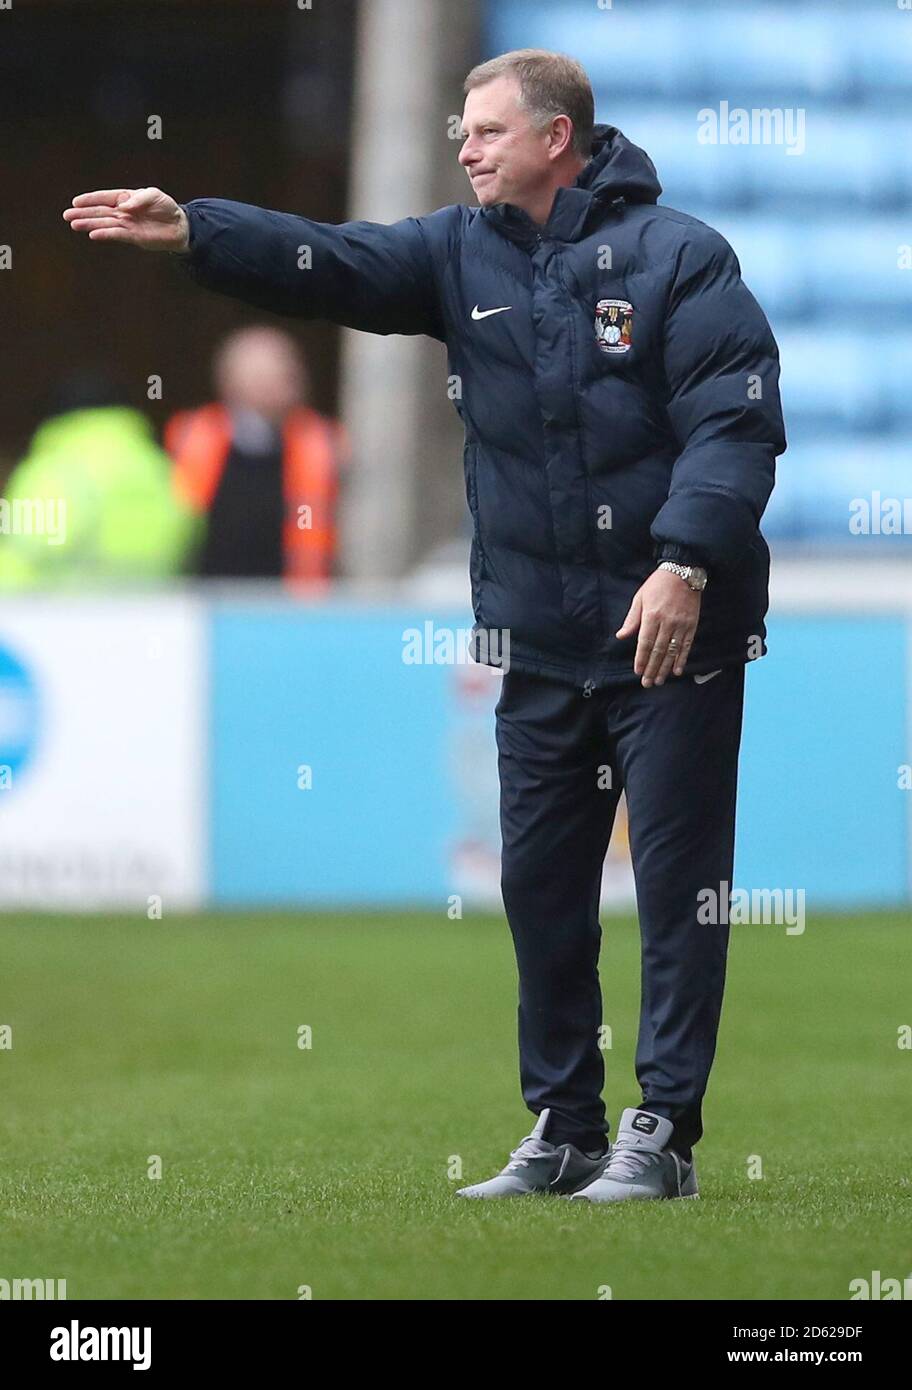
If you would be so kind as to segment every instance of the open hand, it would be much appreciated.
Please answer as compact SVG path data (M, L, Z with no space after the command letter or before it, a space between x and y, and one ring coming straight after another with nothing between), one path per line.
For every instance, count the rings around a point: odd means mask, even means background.
M63 217L75 231L87 231L91 240L124 242L150 251L184 252L189 248L189 228L186 215L176 201L158 188L148 187L136 190L124 189L104 190L80 194L74 198L72 206L63 212Z

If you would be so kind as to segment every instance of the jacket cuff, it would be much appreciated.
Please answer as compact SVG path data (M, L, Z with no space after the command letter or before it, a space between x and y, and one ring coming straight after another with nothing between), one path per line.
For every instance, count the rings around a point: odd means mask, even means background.
M708 574L709 568L703 556L697 551L689 547L666 541L657 543L655 547L654 556L656 562L666 560L685 565L695 565L706 569Z
M194 248L194 240L192 219L187 205L179 203L179 207L183 210L187 217L188 225L188 234L189 238L188 247L185 251L176 251L167 253L178 260L189 261L192 256Z

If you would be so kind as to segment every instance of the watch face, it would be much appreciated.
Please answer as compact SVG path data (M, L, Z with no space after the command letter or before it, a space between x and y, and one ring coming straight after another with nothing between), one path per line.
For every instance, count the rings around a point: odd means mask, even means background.
M690 586L694 589L702 590L705 586L707 581L707 575L704 568L696 566L692 566L689 579Z

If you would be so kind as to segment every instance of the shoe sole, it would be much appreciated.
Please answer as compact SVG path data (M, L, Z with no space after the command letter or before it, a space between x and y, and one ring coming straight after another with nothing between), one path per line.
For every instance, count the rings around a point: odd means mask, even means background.
M592 1205L604 1205L609 1206L618 1205L624 1202L633 1202L655 1200L700 1200L700 1192L687 1194L680 1193L661 1198L628 1198L611 1201L596 1201L581 1197L584 1189L580 1189L574 1193L558 1194L573 1199L579 1198L588 1202Z
M455 1191L454 1196L466 1198L470 1200L501 1200L531 1196L570 1197L583 1190L597 1179L607 1164L610 1154L610 1150L604 1157L600 1168L580 1179L574 1187L559 1191L549 1187L534 1189L524 1192L489 1194L471 1193L463 1189Z
M469 1200L512 1200L517 1198L534 1197L567 1198L572 1197L597 1179L591 1176L581 1181L574 1189L558 1192L550 1188L531 1189L527 1192L523 1192L491 1194L470 1193L460 1190L456 1190L453 1195Z
M532 1189L527 1192L520 1193L472 1194L458 1190L452 1195L469 1200L511 1200L530 1197L560 1198L573 1196L591 1183L595 1179L587 1179L585 1183L570 1191L562 1192L557 1192L550 1188Z

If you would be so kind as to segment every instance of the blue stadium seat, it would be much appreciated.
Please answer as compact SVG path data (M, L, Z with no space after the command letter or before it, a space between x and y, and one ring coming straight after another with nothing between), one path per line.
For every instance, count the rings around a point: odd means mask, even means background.
M662 202L696 214L714 208L748 206L753 196L753 182L749 159L743 158L744 150L698 143L697 106L648 104L611 99L602 89L596 89L596 105L599 119L620 127L629 138L646 150L655 164L664 189Z
M738 257L744 279L770 318L782 321L809 316L814 302L814 287L810 271L810 249L808 243L813 235L792 220L722 214L712 218L712 225L729 241Z
M874 320L867 335L867 344L871 368L882 375L894 420L912 429L912 336L909 332L881 333L878 324ZM909 456L908 444L912 444L912 438L907 443L907 487L912 494L912 470L909 466Z
M900 269L900 247L907 247L907 259L912 260L912 221L899 217L880 217L866 220L812 222L802 249L802 258L810 283L813 312L829 312L860 294L866 306L877 313L879 326L892 321L912 322L912 268Z
M594 87L600 86L610 93L663 93L672 97L690 82L689 68L700 59L692 12L675 5L639 6L619 3L610 10L599 8L595 0L581 6L577 0L531 7L527 0L498 0L488 8L486 48L493 54L517 47L539 47L570 54L584 63Z
M869 345L864 339L857 311L847 308L845 328L788 327L778 333L782 370L782 396L787 419L800 417L806 422L814 421L834 429L841 427L859 429L885 422L889 415L887 390L882 373L873 369Z
M709 7L689 14L693 42L701 48L710 90L729 97L733 104L758 104L762 106L827 94L835 88L843 91L852 82L856 59L853 45L844 42L842 26L833 22L833 16L820 9L781 4L758 7L747 6Z
M679 4L619 0L609 9L573 0L551 0L547 6L530 7L527 0L497 0L489 5L486 28L486 46L491 53L519 46L541 47L569 53L584 62L593 81L621 95L661 94L738 102L759 98L759 104L825 96L833 92L854 102L868 95L876 100L885 92L912 91L912 28L896 7L879 0L861 0L840 7L831 3L755 3L726 9L708 0L682 8Z
M912 423L912 270L900 268L900 248L912 245L912 148L907 110L912 94L912 16L888 0L754 0L726 7L704 0L683 7L671 0L618 0L607 10L592 0L550 0L548 5L530 6L527 0L488 0L485 48L489 54L534 45L569 53L584 63L596 89L597 118L618 126L653 157L665 191L661 201L717 226L737 252L745 279L770 318L782 353L782 390L790 443L764 523L768 536L850 543L846 499L877 489L900 497L910 491L909 448ZM698 114L704 107L718 113L722 101L748 110L803 109L806 150L790 155L781 144L699 143Z
M805 207L854 204L888 208L907 203L912 193L912 155L904 163L898 158L909 136L897 119L887 119L878 113L853 111L833 105L816 104L808 106L805 123L806 152L790 156L781 146L763 145L745 147L744 154L757 157L751 160L755 203L790 201L793 206L800 202Z
M809 203L821 209L862 205L874 211L908 206L912 199L912 144L905 121L876 112L854 113L834 105L808 107L804 120L804 153L790 154L783 144L700 143L698 114L702 109L718 111L718 107L640 102L618 98L600 88L595 91L598 119L617 125L652 156L665 191L664 202L689 209L756 207L765 212L780 211L794 217L800 208L802 225ZM799 135L800 129L784 127L786 137Z
M849 440L842 434L808 441L794 441L778 464L776 485L763 519L762 530L768 539L808 540L813 538L848 544L889 544L892 538L881 534L859 535L849 529L853 499L864 499L873 504L872 494L879 493L882 500L909 496L908 443L902 437L864 435ZM900 536L898 542L908 548L908 537Z
M798 318L811 319L838 314L861 291L866 307L877 312L880 329L912 323L912 269L899 268L900 247L907 247L906 258L912 262L912 224L899 217L869 217L838 221L811 219L806 226L791 218L721 214L712 217L712 223L729 241L739 257L744 278L770 317L782 321Z
M912 12L900 12L895 8L887 7L882 13L863 13L856 16L860 32L855 52L855 61L867 100L875 102L882 99L893 104L900 93L912 94Z

